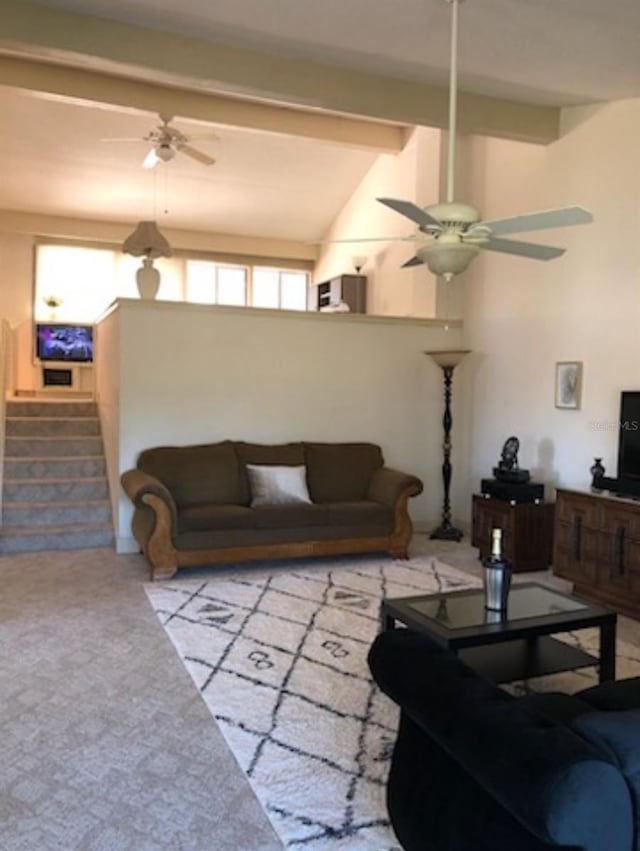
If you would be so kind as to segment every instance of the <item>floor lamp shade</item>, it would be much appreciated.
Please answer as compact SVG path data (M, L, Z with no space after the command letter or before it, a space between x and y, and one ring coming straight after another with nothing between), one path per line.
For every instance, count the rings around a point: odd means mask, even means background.
M464 358L470 350L440 350L424 352L443 370L444 390L443 440L443 460L442 467L443 489L443 503L441 524L429 535L433 539L460 541L464 534L451 523L450 488L452 469L450 458L452 445L451 444L452 417L451 410L452 382L454 369Z

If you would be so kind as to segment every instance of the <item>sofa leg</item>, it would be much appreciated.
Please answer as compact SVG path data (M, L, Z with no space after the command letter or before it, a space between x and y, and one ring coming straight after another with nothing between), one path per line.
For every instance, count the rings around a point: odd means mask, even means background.
M389 553L394 559L398 559L407 560L409 557L408 548L405 546L394 546L389 549Z
M171 578L177 573L177 565L163 565L161 566L151 565L151 581L157 581L166 580Z
M170 579L175 575L178 569L178 561L175 552L153 545L151 540L146 550L145 555L151 569L151 577L152 581Z

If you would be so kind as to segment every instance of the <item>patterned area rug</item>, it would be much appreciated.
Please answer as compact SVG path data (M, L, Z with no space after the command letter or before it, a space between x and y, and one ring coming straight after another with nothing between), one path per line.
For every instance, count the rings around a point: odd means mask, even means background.
M378 607L383 596L396 597L473 587L479 580L423 555L402 563L385 557L314 560L206 573L206 578L177 579L163 585L149 583L145 587L152 604L285 846L292 849L368 851L394 851L399 848L388 822L385 801L385 784L397 723L397 708L372 684L365 656L379 628Z
M286 848L318 851L401 851L388 821L385 800L385 783L397 727L397 709L372 683L366 661L368 649L379 629L378 611L381 599L480 586L480 580L431 556L418 555L405 562L373 557L299 561L232 569L211 569L163 584L149 583L144 588L162 623ZM516 695L532 690L556 690L571 693L596 683L595 669L589 668L509 685L508 690ZM640 650L618 641L618 679L640 674ZM564 640L597 654L598 631L586 630L561 636Z

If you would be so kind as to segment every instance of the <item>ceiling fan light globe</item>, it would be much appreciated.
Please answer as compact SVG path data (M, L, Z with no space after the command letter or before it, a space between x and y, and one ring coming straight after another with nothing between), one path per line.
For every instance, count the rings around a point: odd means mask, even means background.
M479 248L459 241L453 242L445 241L441 238L431 244L419 249L416 253L433 274L445 276L449 280L454 276L464 272L474 258L479 252Z
M155 152L156 156L163 162L168 162L174 158L175 152L171 146L167 144L161 144L156 147Z

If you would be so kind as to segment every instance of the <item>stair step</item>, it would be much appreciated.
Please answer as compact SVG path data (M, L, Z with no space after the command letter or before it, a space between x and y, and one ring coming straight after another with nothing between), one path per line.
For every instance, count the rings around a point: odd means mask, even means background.
M6 405L6 416L11 417L61 417L65 418L78 417L97 417L97 406L95 402L85 401L69 401L49 400L25 401L7 400Z
M97 407L94 401L39 400L8 400L6 410L2 524L0 528L0 553L42 552L49 550L72 550L114 546L114 539L105 462Z
M106 472L106 465L104 457L100 455L90 456L38 457L14 457L6 455L4 465L4 476L10 479L19 479L34 478L38 479L49 478L89 477L104 476Z
M94 500L20 503L14 502L4 502L2 512L2 520L5 531L12 532L16 527L47 526L56 526L72 524L100 523L104 524L108 523L111 517L111 506L109 500Z
M7 436L79 436L100 435L99 421L98 417L73 417L69 418L59 417L25 417L6 417L5 432Z
M10 530L4 529L0 530L0 553L7 554L25 552L39 552L49 550L71 550L114 546L114 535L110 524L92 523L63 525L55 527L14 527Z
M6 455L12 458L47 457L53 457L70 456L77 457L85 455L93 456L102 454L102 438L98 436L69 436L47 437L38 436L26 437L15 437L7 436L5 442Z
M98 499L108 499L108 493L107 480L103 477L88 477L83 479L65 478L53 478L22 480L18 479L4 479L3 502L50 502Z

